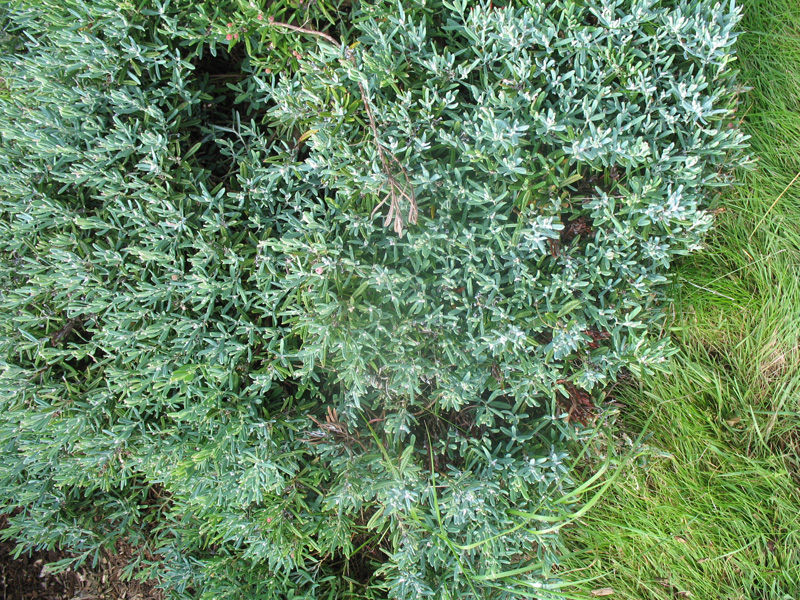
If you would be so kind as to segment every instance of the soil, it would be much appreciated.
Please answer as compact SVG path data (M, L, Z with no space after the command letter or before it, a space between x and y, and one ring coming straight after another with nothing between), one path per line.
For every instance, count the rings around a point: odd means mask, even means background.
M149 582L125 581L121 579L122 570L136 550L122 543L118 544L115 552L106 552L95 569L88 566L56 574L49 573L46 568L47 564L69 557L69 553L58 550L40 551L14 559L14 541L0 541L0 600L164 600L164 594ZM6 516L0 516L0 531L7 526Z

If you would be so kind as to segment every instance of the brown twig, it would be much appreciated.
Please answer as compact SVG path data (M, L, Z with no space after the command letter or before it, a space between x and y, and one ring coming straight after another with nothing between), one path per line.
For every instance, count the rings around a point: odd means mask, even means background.
M318 427L318 431L312 432L312 437L300 440L309 443L316 444L330 438L342 441L350 447L354 441L364 450L366 450L357 433L351 434L346 424L341 422L335 408L328 407L325 422L321 422L309 414L309 419Z
M401 236L403 232L403 221L400 204L400 198L406 199L410 205L408 217L408 223L417 224L418 210L412 186L405 169L399 160L391 151L383 148L378 137L378 132L373 113L369 104L363 84L359 83L362 100L366 109L374 139L383 170L390 187L389 194L373 209L372 216L387 200L390 200L390 206L383 226L388 227L392 222L394 231ZM386 158L384 150L400 168L407 186L401 185L394 176Z
M285 28L294 31L314 36L320 37L330 42L334 45L341 48L342 44L334 38L325 33L310 29L281 22L276 21L270 16L269 23L274 26Z
M412 184L406 170L400 160L387 148L380 142L379 134L375 118L363 83L358 83L362 102L367 113L369 124L373 139L381 164L381 168L389 186L389 192L373 210L371 217L389 200L389 210L383 223L386 228L391 224L393 229L400 237L403 233L404 221L401 210L401 199L409 203L409 209L406 222L416 225L418 218L418 207ZM274 26L322 38L341 49L343 44L326 33L277 21L270 18L269 23ZM395 175L387 155L400 171L404 182L400 182ZM352 63L356 64L355 57L348 51L349 57Z

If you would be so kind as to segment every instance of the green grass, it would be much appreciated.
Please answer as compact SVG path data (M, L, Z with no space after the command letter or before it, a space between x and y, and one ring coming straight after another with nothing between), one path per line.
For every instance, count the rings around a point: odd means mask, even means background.
M650 417L648 443L633 467L628 466L599 504L566 533L568 545L578 553L567 560L566 579L597 578L572 590L578 597L591 597L591 591L610 587L613 598L658 599L677 598L779 600L800 599L800 303L800 4L795 0L746 0L738 50L746 91L740 110L756 164L753 171L739 174L743 185L720 200L721 214L706 251L679 264L670 331L681 351L669 363L667 372L615 392L622 405L618 430L607 441L608 447L622 453L626 442L638 435Z

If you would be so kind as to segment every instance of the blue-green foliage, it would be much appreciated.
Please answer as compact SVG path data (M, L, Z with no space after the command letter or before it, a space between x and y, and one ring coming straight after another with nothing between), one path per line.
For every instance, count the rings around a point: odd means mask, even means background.
M509 598L547 593L558 548L558 532L573 504L565 449L581 435L569 417L627 369L636 373L656 368L670 350L653 336L671 259L699 248L711 222L706 195L740 159L743 137L730 123L737 92L731 65L737 10L702 0L527 1L503 8L464 2L291 3L94 0L0 2L0 15L12 36L2 63L0 181L0 304L0 496L21 549L61 545L85 561L122 538L145 549L131 572L158 578L176 597Z

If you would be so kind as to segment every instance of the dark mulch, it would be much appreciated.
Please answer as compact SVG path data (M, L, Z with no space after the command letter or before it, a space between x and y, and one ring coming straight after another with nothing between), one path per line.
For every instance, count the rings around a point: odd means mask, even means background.
M31 556L23 555L16 559L12 558L15 545L12 541L0 541L0 600L163 600L163 593L150 584L136 581L121 581L120 576L124 567L136 550L120 542L116 553L107 553L95 568L85 566L77 570L55 574L47 572L46 565L70 556L69 553L56 550L35 552ZM0 530L6 527L7 521L6 516L0 516Z

